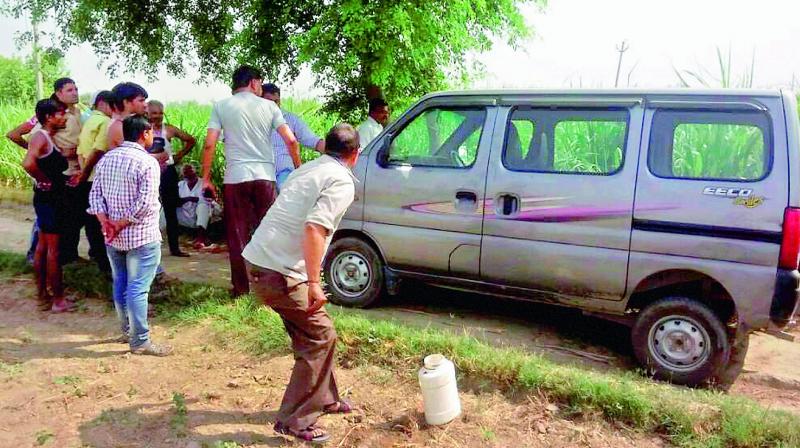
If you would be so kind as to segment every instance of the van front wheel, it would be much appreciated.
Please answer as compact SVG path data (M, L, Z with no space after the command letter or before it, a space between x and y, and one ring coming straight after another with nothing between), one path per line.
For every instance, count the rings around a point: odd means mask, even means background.
M698 386L713 382L728 364L731 351L725 327L718 317L706 305L684 297L671 297L656 301L642 310L637 319L632 330L632 341L635 354L641 364L656 378L682 385Z
M358 238L352 237L344 237L332 243L326 256L323 270L332 302L340 305L361 308L373 305L381 296L384 286L383 264L379 255L369 244Z

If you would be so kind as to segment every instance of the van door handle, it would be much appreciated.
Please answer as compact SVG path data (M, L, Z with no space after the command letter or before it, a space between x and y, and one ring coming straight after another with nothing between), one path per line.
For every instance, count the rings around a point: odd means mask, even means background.
M464 212L473 212L477 207L477 194L473 192L469 191L460 190L455 193L455 206L457 211Z
M520 202L519 197L513 194L508 193L504 193L497 196L495 203L495 213L500 216L510 216L516 214L519 210L519 206Z

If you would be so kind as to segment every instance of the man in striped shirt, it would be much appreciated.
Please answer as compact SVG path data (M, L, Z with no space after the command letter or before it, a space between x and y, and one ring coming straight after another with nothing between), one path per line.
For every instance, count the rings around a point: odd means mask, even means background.
M325 144L324 140L317 136L300 117L281 108L286 123L293 132L301 145L314 149L320 153L324 152ZM272 141L274 146L275 160L276 184L279 193L282 186L288 177L295 169L294 162L287 147L281 138L278 137L277 131L273 131ZM262 97L275 103L280 109L281 103L281 92L279 87L272 83L267 83L262 86Z
M104 156L95 166L95 179L91 189L89 213L96 215L101 225L112 270L114 303L123 334L122 339L128 342L133 354L167 356L173 348L150 342L147 316L148 294L161 258L161 236L159 228L159 195L160 173L159 163L145 151L145 147L152 146L153 136L152 127L143 115L133 115L124 119L122 123L124 142L118 147Z

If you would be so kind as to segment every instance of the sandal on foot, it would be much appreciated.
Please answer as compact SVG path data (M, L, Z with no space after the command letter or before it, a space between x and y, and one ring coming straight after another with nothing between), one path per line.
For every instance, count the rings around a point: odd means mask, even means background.
M323 430L312 425L304 429L298 431L292 430L284 426L280 422L276 422L273 429L278 433L284 435L289 435L301 440L312 443L325 443L330 439L330 435Z
M323 409L323 413L328 414L350 414L353 410L353 408L347 401L342 400L326 406Z
M61 305L55 302L51 305L50 311L55 314L69 312L74 312L78 310L78 306L74 303L64 300Z

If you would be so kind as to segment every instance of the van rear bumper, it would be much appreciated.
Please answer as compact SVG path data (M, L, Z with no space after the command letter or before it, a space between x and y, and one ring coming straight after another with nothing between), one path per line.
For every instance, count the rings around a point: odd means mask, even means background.
M798 301L798 297L800 293L800 272L797 270L790 271L788 270L778 269L776 279L775 289L770 311L770 318L773 324L782 329L793 319L797 311Z

